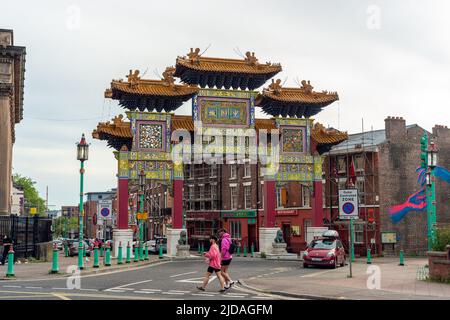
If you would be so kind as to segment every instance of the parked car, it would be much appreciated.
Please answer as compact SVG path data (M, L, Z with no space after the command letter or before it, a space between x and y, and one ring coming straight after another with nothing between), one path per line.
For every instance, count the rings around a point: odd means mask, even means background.
M312 240L306 249L303 254L303 267L307 268L310 266L330 266L333 268L337 268L339 266L344 266L346 262L346 257L345 250L339 237L337 231L333 230L329 230L324 233L321 238L316 239Z
M156 237L155 239L147 241L149 252L157 254L159 253L159 248L162 247L162 249L163 253L167 253L167 238L163 237Z
M72 242L69 245L69 256L73 256L78 255L79 245L79 241L77 240ZM87 241L83 241L84 246L84 250L86 250L86 256L91 256L91 252L92 250L90 246L85 242Z
M55 246L56 244L56 248L59 250L62 250L63 248L63 241L56 239L58 240L54 240L53 242Z

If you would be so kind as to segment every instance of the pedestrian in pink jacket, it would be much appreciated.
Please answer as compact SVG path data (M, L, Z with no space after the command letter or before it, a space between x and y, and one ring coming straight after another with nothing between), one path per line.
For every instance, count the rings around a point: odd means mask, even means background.
M225 283L225 289L229 289L234 283L234 282L231 278L228 272L228 270L232 260L232 256L229 251L232 242L230 234L229 233L228 234L226 229L222 228L218 232L220 239L220 246L222 259L221 264L221 273L224 279Z
M221 255L217 244L218 238L214 235L210 235L210 248L208 252L204 254L207 259L208 263L208 268L203 281L203 285L196 288L204 292L208 284L211 274L215 272L219 280L221 289L219 292L225 292L224 287L225 283L224 279L221 274Z

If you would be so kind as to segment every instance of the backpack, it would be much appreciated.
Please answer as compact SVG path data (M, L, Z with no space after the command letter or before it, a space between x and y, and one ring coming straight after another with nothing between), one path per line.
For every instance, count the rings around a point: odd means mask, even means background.
M230 239L230 246L228 250L229 254L234 254L234 251L235 253L237 247L235 243L236 242ZM220 240L219 243L219 248L221 252L222 249L222 240Z

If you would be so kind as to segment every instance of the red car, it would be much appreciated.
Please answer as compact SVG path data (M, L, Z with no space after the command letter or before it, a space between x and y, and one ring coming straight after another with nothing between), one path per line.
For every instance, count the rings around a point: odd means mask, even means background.
M307 269L310 265L323 266L331 266L332 268L336 268L339 266L344 266L346 261L346 257L344 248L341 241L338 238L338 233L333 230L324 233L322 238L316 239L312 241L304 252L303 257L303 267Z

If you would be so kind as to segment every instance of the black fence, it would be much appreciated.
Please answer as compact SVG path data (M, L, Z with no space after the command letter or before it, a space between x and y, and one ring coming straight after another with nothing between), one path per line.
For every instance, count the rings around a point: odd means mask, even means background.
M47 218L42 218L37 216L31 217L21 217L12 215L10 216L0 216L0 235L8 235L12 240L15 253L15 257L22 257L26 258L31 257L36 257L37 244L52 241L52 234L51 230L52 220ZM3 245L0 249L3 252Z

